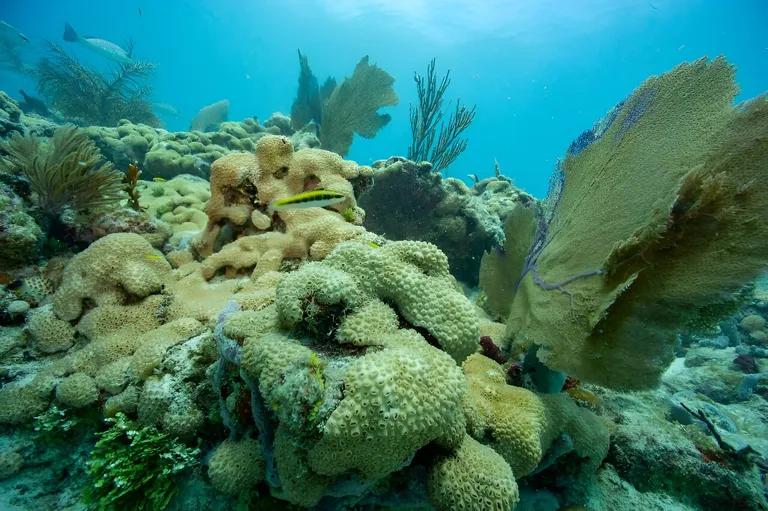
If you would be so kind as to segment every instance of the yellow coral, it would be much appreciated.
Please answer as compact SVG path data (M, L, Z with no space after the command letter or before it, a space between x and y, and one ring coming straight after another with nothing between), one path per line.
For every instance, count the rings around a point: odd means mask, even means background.
M519 498L517 483L509 464L494 450L478 442L467 434L461 444L453 453L438 460L430 467L428 477L428 488L430 500L439 511L509 511L517 505Z
M264 478L265 467L262 452L258 441L248 438L237 441L233 440L225 440L215 449L208 463L208 474L214 487L221 492L230 495L236 495L249 491Z
M602 461L608 450L608 431L602 421L590 411L580 408L565 394L539 395L525 389L507 385L503 368L493 360L478 354L469 357L462 366L466 375L469 389L465 403L468 431L474 437L485 441L508 462L517 479L532 473L556 438L563 433L569 434L578 455L588 459L588 463L594 468Z
M353 187L349 179L372 175L371 169L343 159L336 154L318 149L303 149L295 152L289 139L277 136L265 136L257 142L254 154L230 154L216 161L212 167L211 182L211 198L207 205L208 224L196 247L199 254L206 258L202 270L208 280L224 267L230 276L237 272L255 267L254 277L279 269L285 258L308 259L323 259L339 242L364 236L367 232L357 224L362 223L363 213L356 205ZM264 213L273 200L291 196L317 186L343 194L348 198L330 210L321 208L293 209L277 212L273 218ZM229 226L237 239L216 253L224 226ZM351 223L339 212L351 209L355 214L355 223Z
M83 301L87 299L98 305L121 304L160 291L166 278L170 275L171 267L164 257L139 235L130 233L119 233L106 236L96 241L85 250L74 257L66 267L61 285L54 295L53 300L54 313L63 320L75 320L83 313Z

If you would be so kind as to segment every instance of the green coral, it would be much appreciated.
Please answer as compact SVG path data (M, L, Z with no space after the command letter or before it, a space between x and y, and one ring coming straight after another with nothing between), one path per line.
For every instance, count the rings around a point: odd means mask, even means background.
M99 438L87 462L88 482L84 487L83 498L89 509L100 511L111 511L121 509L133 509L141 511L159 511L166 508L178 490L177 476L198 464L199 449L186 446L170 436L152 427L140 427L121 413L117 413L114 419L104 420L110 425L108 429L98 434Z

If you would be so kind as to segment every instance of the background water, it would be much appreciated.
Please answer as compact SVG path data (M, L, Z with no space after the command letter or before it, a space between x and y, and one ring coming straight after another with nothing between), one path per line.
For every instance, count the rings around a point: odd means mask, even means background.
M663 72L683 61L724 54L737 68L742 100L764 91L768 76L768 3L764 0L721 2L710 0L567 1L549 0L224 0L102 1L0 0L0 16L38 43L54 40L90 64L105 65L104 60L61 40L65 20L82 35L99 36L120 44L133 39L136 59L157 62L154 101L175 105L181 116L165 120L169 130L187 129L192 116L204 105L227 97L231 102L230 119L235 120L254 115L263 120L275 111L290 112L298 75L297 48L307 54L318 78L348 76L363 54L394 76L401 105L387 110L394 119L373 141L357 138L348 157L363 163L406 152L409 141L408 103L415 100L413 71L423 72L430 58L437 57L438 71L452 70L453 82L446 96L477 104L477 116L468 133L469 149L447 172L461 178L472 172L482 177L492 173L494 157L519 185L538 196L544 195L549 172L572 140L649 75ZM0 87L17 97L17 88L34 89L34 84L2 71Z

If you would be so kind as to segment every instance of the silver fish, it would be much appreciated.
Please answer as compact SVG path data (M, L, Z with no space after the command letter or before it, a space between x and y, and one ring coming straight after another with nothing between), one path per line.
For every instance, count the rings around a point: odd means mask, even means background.
M229 100L225 99L204 107L195 115L191 123L190 130L205 131L215 130L221 123L227 120L229 111Z
M65 23L65 28L63 38L65 41L79 43L90 50L116 62L123 64L127 64L132 62L132 60L126 51L118 45L107 40L90 37L83 37L78 34L69 23Z
M3 43L3 45L12 46L19 46L30 42L29 38L17 30L16 28L4 21L0 21L0 39Z
M19 31L14 27L6 22L0 20L0 68L23 73L30 73L33 69L24 62L22 53L25 48L29 46L30 39Z

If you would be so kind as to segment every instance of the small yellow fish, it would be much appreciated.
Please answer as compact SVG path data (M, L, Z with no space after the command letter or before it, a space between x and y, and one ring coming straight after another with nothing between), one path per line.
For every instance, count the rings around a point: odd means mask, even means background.
M377 249L381 247L382 246L373 241L368 241L368 245L372 248Z
M153 177L152 181L153 180L155 182L162 183L168 181L164 178L160 177Z
M156 253L150 252L148 252L143 255L146 260L154 262L155 261L164 261L165 259L163 256Z
M277 199L271 202L268 207L268 212L280 211L292 209L301 209L315 207L323 207L337 204L342 202L348 197L341 193L329 190L321 189L315 189L281 199Z

